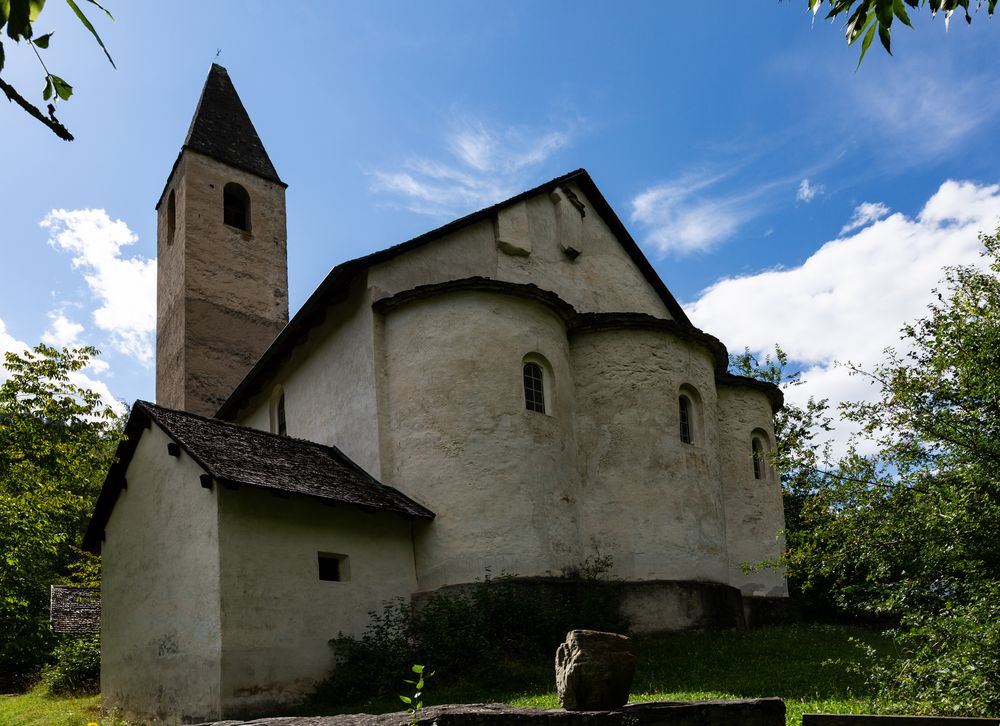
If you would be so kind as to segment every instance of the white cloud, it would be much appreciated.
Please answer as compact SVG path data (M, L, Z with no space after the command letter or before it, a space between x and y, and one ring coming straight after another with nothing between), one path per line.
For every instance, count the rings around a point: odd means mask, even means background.
M84 326L68 319L62 312L52 311L49 316L51 322L49 327L43 334L41 340L48 345L59 348L66 347L72 347L80 345L80 334L84 331Z
M631 220L644 228L644 241L655 248L661 255L671 253L682 255L713 248L732 236L744 224L765 211L765 195L775 188L788 183L785 179L757 185L750 192L733 194L717 191L729 174L696 173L650 187L632 199Z
M113 348L147 365L152 361L155 324L155 299L156 261L137 257L122 257L122 248L135 243L137 238L122 220L112 221L104 209L68 210L57 209L50 212L40 224L49 231L51 244L58 249L71 253L73 267L83 270L88 287L100 305L93 313L93 321L98 328L110 334Z
M865 202L856 207L852 217L841 229L839 234L842 235L858 229L886 216L890 210L887 206L881 203L875 203Z
M796 195L797 200L807 203L811 202L815 197L821 194L826 190L823 184L811 184L808 178L803 178L799 185Z
M1000 187L947 180L927 202L915 219L896 213L848 236L825 243L799 267L765 271L747 276L723 279L711 286L687 309L696 325L720 337L733 350L768 351L778 342L792 359L802 364L807 384L789 392L791 401L808 396L828 397L834 402L871 399L875 392L863 378L849 376L846 368L833 366L835 361L849 361L868 367L882 360L885 347L899 345L899 327L922 316L946 265L981 264L978 231L994 231L1000 218Z
M4 321L0 318L0 383L7 378L6 368L4 368L3 363L5 359L5 354L9 352L22 353L30 348L27 344L15 338L8 332Z
M529 184L534 169L547 161L557 152L569 144L572 136L571 131L540 131L518 127L491 127L480 121L466 121L451 131L445 140L448 156L444 161L417 156L406 161L400 169L372 171L372 191L396 196L405 208L417 213L440 217L453 217L495 203L520 191Z

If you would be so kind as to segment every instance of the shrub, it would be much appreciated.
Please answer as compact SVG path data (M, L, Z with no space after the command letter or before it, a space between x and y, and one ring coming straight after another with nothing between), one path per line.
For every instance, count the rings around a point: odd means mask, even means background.
M54 652L55 662L45 667L42 673L42 680L48 691L53 694L88 694L100 692L100 636L95 634L81 637L65 637L57 646Z
M381 612L370 612L370 622L359 639L342 634L330 641L339 662L330 678L318 689L316 697L326 703L355 703L392 695L398 690L401 674L408 672L412 663L424 663L438 674L444 684L495 682L497 666L505 667L507 685L516 685L517 663L551 659L568 630L582 628L622 631L627 625L618 614L620 583L602 578L603 573L584 570L584 574L543 580L521 580L508 575L481 580L469 587L437 591L417 605L399 599L386 603Z
M959 604L951 604L933 615L919 614L904 616L901 630L891 631L901 652L902 658L878 665L871 672L871 681L878 689L877 706L885 710L931 715L988 717L1000 713L1000 633L1000 586L994 584Z

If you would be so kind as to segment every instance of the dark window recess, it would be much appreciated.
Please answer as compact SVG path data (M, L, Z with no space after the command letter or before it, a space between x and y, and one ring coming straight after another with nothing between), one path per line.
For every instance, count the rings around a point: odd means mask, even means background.
M276 407L276 417L277 429L276 433L282 436L287 436L287 425L285 407L285 398L283 392L279 398Z
M689 399L685 396L680 396L679 401L679 414L680 440L684 443L690 444L693 443L691 420L691 404Z
M763 448L759 439L755 437L752 440L752 448L753 470L755 479L763 479L763 463L762 459L763 453Z
M168 245L173 243L176 231L176 212L175 193L172 189L168 197L167 212L167 241Z
M344 569L342 563L345 558L341 556L322 553L318 553L318 557L319 579L325 581L342 581L346 579Z
M234 183L225 184L223 192L224 212L224 224L249 232L250 228L250 199L248 194L242 186Z
M545 413L545 407L543 381L543 373L541 367L535 363L526 363L523 367L523 380L526 410Z

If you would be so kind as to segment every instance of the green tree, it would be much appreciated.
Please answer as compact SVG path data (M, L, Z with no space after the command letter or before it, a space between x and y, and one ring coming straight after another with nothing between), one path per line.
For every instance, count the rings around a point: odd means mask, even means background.
M876 453L863 455L856 448L832 462L827 454L810 461L810 452L797 460L806 464L785 474L786 505L792 498L799 509L788 521L786 564L790 578L805 591L828 596L845 609L890 617L900 624L894 632L904 656L895 665L874 668L884 706L923 713L984 715L1000 713L1000 512L1000 240L995 235L982 237L986 268L950 267L925 317L902 328L902 352L888 351L885 361L871 370L852 367L854 374L867 377L880 392L876 401L846 404L840 414L861 427L860 437L875 445ZM817 452L820 447L808 442L805 448Z
M826 19L846 18L845 33L847 44L852 45L861 38L859 65L877 33L886 52L891 53L891 30L894 20L913 28L906 8L921 9L926 5L933 15L943 11L946 24L955 11L962 10L966 22L971 24L970 0L808 0L808 6L815 17L827 3L830 7ZM993 15L998 0L986 0L988 15ZM983 4L983 0L975 0L975 11L979 11Z
M27 100L10 84L0 77L0 88L10 102L14 102L64 140L73 141L73 135L55 118L55 105L58 100L67 101L73 93L73 88L68 82L48 69L39 51L48 49L54 33L50 31L41 35L35 34L35 25L45 5L45 0L0 0L0 31L5 31L7 36L17 43L25 41L36 57L44 74L43 99L47 104L47 115ZM78 20L92 35L114 68L114 62L93 25L75 0L65 0ZM0 41L0 73L4 68L6 58L4 46ZM85 0L102 11L113 20L113 16L95 0Z
M86 584L94 578L94 559L77 549L121 430L119 415L94 392L72 382L73 374L86 366L97 351L90 347L62 351L41 344L30 352L6 354L7 379L0 386L0 587L0 680L24 679L45 662L53 644L47 621L48 585L60 582Z

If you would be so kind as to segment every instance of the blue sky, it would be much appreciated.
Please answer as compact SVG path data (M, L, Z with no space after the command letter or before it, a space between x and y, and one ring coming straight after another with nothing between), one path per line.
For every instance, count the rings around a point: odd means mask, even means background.
M155 276L154 206L183 139L211 61L226 66L288 191L290 305L293 313L335 263L396 243L577 167L586 167L694 321L735 350L780 342L807 371L809 393L843 399L864 394L833 361L873 362L904 321L921 314L942 265L976 261L976 230L995 228L1000 210L998 157L1000 85L988 62L998 32L984 12L970 26L921 13L915 30L897 29L892 59L875 44L856 73L857 49L844 46L840 25L812 19L803 0L704 3L679 13L677 3L505 2L124 3L109 1L116 23L92 15L117 64L115 71L61 3L49 2L38 29L57 31L45 59L77 89L59 115L78 138L68 145L13 107L0 103L0 132L5 140L2 193L0 349L46 341L91 343L105 351L89 380L120 399L153 398L151 281ZM41 89L41 72L27 49L7 43L5 78L31 97Z

